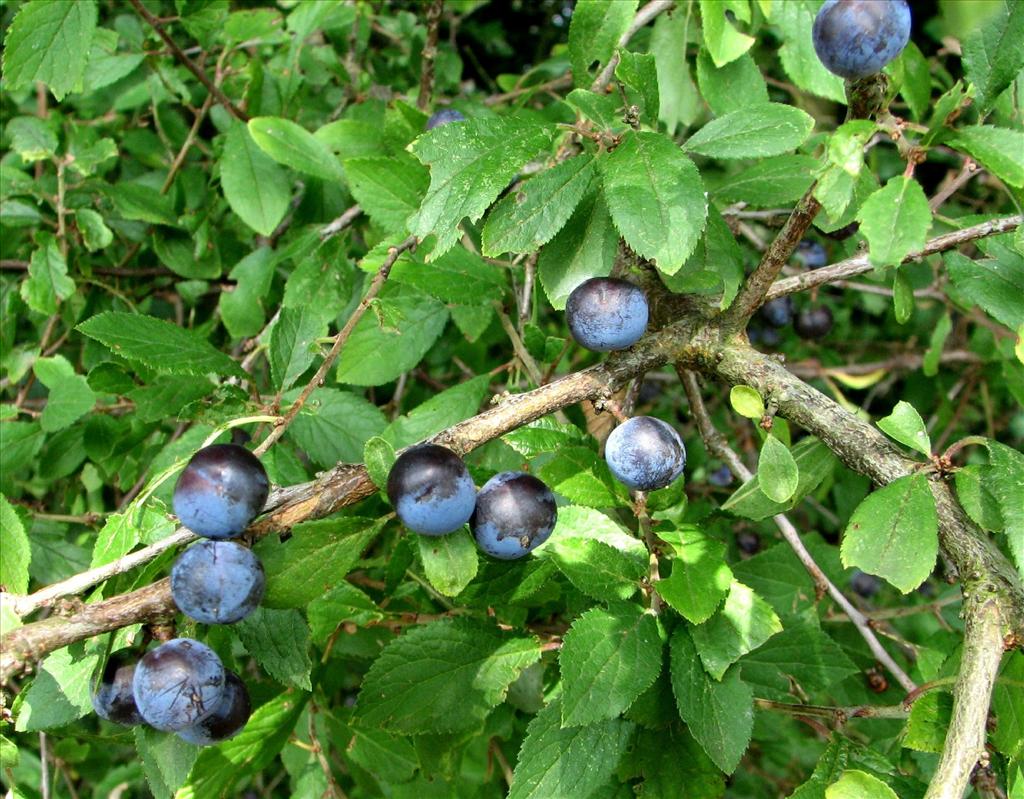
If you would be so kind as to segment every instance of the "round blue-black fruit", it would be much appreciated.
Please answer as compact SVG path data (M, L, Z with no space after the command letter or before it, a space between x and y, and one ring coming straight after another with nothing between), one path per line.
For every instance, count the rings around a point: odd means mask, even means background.
M158 730L177 731L196 724L212 714L220 701L225 685L225 670L220 659L212 649L194 639L178 638L164 643L145 654L136 666L133 678L133 693L138 710L145 722Z
M478 545L486 553L496 558L509 560L523 557L546 541L554 529L557 519L557 509L553 494L543 481L527 473L510 471L496 474L480 490L470 525Z
M265 469L257 458L243 447L232 444L219 444L206 447L195 453L181 474L175 487L172 501L174 510L183 525L198 535L218 539L235 537L241 533L262 509L269 493L269 483Z
M569 296L566 306L566 318L572 336L579 344L587 349L600 352L626 349L640 339L646 330L649 316L649 308L646 296L642 289L627 281L615 278L591 278L578 285Z
M204 624L231 624L249 616L258 606L265 589L265 573L259 559L250 549L231 541L201 540L180 555L171 571L171 591L175 604L186 615Z
M431 130L436 127L454 122L458 122L465 121L466 117L457 110L449 108L445 108L437 111L430 116L426 124L426 130Z
M826 250L819 242L809 239L803 239L798 244L795 253L795 258L806 267L813 270L823 267L828 264L828 256Z
M909 41L911 22L910 10L906 0L826 0L819 10L812 27L813 46L820 60L829 71L843 78L856 79L876 73L900 54Z
M410 448L397 459L388 475L387 494L399 518L405 526L417 533L436 536L453 532L463 526L473 513L476 501L475 485L464 463L455 453L438 445L426 444Z
M646 416L638 416L630 419L617 427L608 437L605 447L605 458L613 476L632 490L651 491L669 486L684 471L686 463L686 450L681 437L671 426L657 418Z
M794 323L794 329L801 338L811 340L823 338L831 331L833 324L833 314L827 306L817 306L803 310L799 313Z
M112 653L108 659L98 684L94 688L91 693L91 701L96 714L106 720L123 725L137 725L143 721L136 705L132 686L136 663L130 653L123 651Z
M197 746L209 746L232 738L244 728L251 714L251 704L249 694L245 685L238 675L230 671L226 671L224 690L219 702L211 714L194 725L178 731L179 737Z
M782 328L788 326L792 320L793 308L793 303L791 297L787 296L783 296L771 300L762 305L759 311L760 318L767 324L775 328Z

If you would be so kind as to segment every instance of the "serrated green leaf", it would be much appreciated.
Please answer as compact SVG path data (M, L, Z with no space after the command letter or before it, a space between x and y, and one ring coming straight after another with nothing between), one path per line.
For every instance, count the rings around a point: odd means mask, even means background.
M431 168L430 187L419 210L408 221L408 229L421 239L433 233L438 238L430 257L436 258L447 252L458 239L458 224L465 217L476 222L527 160L537 155L549 146L555 132L552 126L540 125L522 118L474 118L456 125L441 125L417 139L410 147L419 160Z
M1018 572L1024 575L1024 503L1019 502L1024 490L1024 455L1008 446L992 441L986 441L986 445L989 450L989 464L983 471L986 487L998 504L1010 550L1017 564Z
M532 252L552 239L564 226L590 187L597 172L593 157L586 153L561 163L528 180L493 207L481 234L484 255L497 256L507 252Z
M656 60L653 54L639 53L629 50L619 50L620 60L615 70L615 77L625 88L628 103L636 105L641 119L656 128L660 110L660 98Z
M774 502L785 503L793 497L799 485L799 474L796 462L788 448L773 435L769 435L765 440L759 457L757 473L758 486L765 495Z
M722 608L707 621L690 629L691 637L707 672L716 680L721 680L730 666L743 655L756 649L774 635L782 630L782 624L769 604L748 587L734 579Z
M463 731L475 728L503 698L510 683L541 655L539 645L535 638L515 636L483 623L465 618L431 623L411 629L387 645L364 677L356 709L357 718L364 723L404 734Z
M405 235L407 218L419 208L429 184L429 176L427 170L409 154L403 153L386 157L380 156L349 159L344 162L346 177L351 192L366 214L386 232L397 235Z
M987 111L1003 91L1015 81L1024 65L1024 8L1017 2L996 3L992 14L980 25L964 33L962 42L963 60L967 77L976 89L976 101L981 112Z
M639 0L618 0L612 3L605 0L580 0L573 11L569 31L568 46L575 86L590 86L594 77L592 67L597 63L599 69L608 63L620 39L632 22Z
M804 696L825 691L835 684L859 671L838 643L815 626L805 622L797 622L773 636L760 647L744 656L740 661L744 681L753 686L758 696L781 701L792 701L795 691L802 691Z
M704 42L716 66L721 67L735 60L747 52L754 43L755 39L739 31L735 26L734 20L750 23L751 19L749 3L745 0L700 0L701 19L703 28Z
M885 783L865 772L857 770L848 770L843 773L839 780L825 789L825 799L899 799L896 793Z
M476 414L489 390L490 375L482 375L465 381L439 393L419 405L411 411L395 420L381 434L382 439L394 448L401 448L428 438L441 431Z
M609 609L594 608L577 619L564 637L559 656L559 665L562 678L562 726L580 726L619 716L655 681L661 669L662 638L656 618L635 605L616 605Z
M909 320L913 313L915 306L913 288L903 271L897 270L895 274L893 285L893 292L894 314L897 322L902 325Z
M366 313L356 325L339 359L336 373L338 382L361 386L376 386L389 382L416 365L439 337L447 322L448 314L444 306L435 299L405 286L391 285L381 291L378 300L388 312L401 318L399 329L382 327L375 313Z
M753 207L773 207L800 199L813 182L813 170L818 166L818 160L810 156L796 154L761 159L754 165L734 175L727 177L724 182L711 190L712 196L718 201L724 203L744 202Z
M1024 186L1024 132L987 125L959 128L955 136L949 141L950 145L966 152L992 173L1010 185L1019 188Z
M542 249L538 262L538 273L548 299L554 309L563 310L569 295L581 282L592 277L604 277L611 273L618 245L618 235L601 192L593 191L583 198L565 227Z
M18 594L26 594L29 578L29 567L31 556L30 544L21 520L14 508L4 495L0 494L0 548L3 552L3 557L0 561L0 584L4 585L8 591Z
M139 361L159 371L174 374L204 375L210 373L248 378L246 373L232 358L216 349L207 341L194 332L153 317L120 312L103 312L77 325L79 331L109 347L114 353L130 360Z
M958 252L945 253L943 260L949 277L958 292L968 300L976 304L989 315L1015 331L1024 323L1024 307L1020 301L1020 288L1024 283L1024 257L1004 251L998 257L973 260Z
M363 459L370 477L379 490L385 491L390 471L396 459L395 447L381 436L373 436L364 444Z
M680 716L687 724L691 732L718 767L728 775L734 771L750 741L753 725L753 691L740 677L740 669L737 665L728 670L721 681L716 681L705 672L691 637L685 627L680 626L675 631L670 640L672 686Z
M890 437L906 446L927 456L931 455L931 442L924 422L917 410L911 405L903 401L899 401L890 415L877 421L877 426Z
M902 739L902 747L920 752L937 753L942 751L947 731L950 725L953 703L951 694L941 692L932 692L921 697L913 703Z
M104 249L113 242L113 232L106 225L102 216L91 209L76 209L75 214L76 224L82 236L83 242L88 250L92 252Z
M997 720L996 730L992 734L992 739L999 751L1012 758L1021 759L1024 755L1024 655L1019 652L1007 654L1000 668L999 677L993 691L992 708Z
M148 784L155 798L162 799L172 797L174 793L185 781L199 754L199 749L177 736L153 729L145 725L140 725L134 728L135 745Z
M792 793L788 799L825 799L824 792L828 785L836 781L846 766L848 759L849 745L846 739L840 738L831 742L820 757L810 778Z
M267 607L257 607L254 612L231 627L245 647L271 678L284 685L311 691L310 676L312 665L309 653L310 631L302 614L293 608L279 610Z
M67 263L53 236L48 233L39 233L37 237L38 247L32 254L27 277L22 283L20 289L21 296L29 307L36 312L48 315L56 313L58 304L72 295L75 290L75 282L67 276Z
M798 486L790 500L785 503L777 503L770 499L761 489L756 475L746 482L724 503L723 508L735 514L756 520L760 520L788 510L812 491L831 473L837 461L835 454L817 438L807 436L792 447L791 453L798 468Z
M922 583L932 573L938 548L936 509L926 475L918 474L901 477L869 495L854 511L846 528L841 547L842 563L848 568L856 567L868 573L881 576L906 594Z
M383 619L384 615L370 597L359 589L347 582L341 582L325 595L316 598L307 606L307 613L312 639L318 645L324 645L339 625L348 622L361 626Z
M731 405L735 411L746 418L759 421L766 413L763 400L757 390L750 386L742 385L736 385L731 388L729 397Z
M532 459L543 453L559 451L564 447L584 444L586 439L583 433L574 425L562 425L550 417L542 417L541 419L513 430L503 436L502 440L526 459Z
M233 211L249 227L264 236L270 236L286 214L290 200L290 186L287 177L274 161L259 148L245 125L237 124L229 129L225 137L224 151L219 161L221 185L225 198Z
M934 377L938 372L942 354L946 340L952 330L952 321L950 315L947 311L939 319L933 328L929 340L929 345L924 355L922 363L922 372L927 377Z
M71 91L79 90L97 21L97 6L95 0L83 0L68 3L45 0L33 0L21 6L10 25L4 40L3 77L10 91L30 86L37 81L45 83L59 102Z
M141 541L151 542L161 539L174 531L175 526L161 510L147 505L141 508L111 515L97 534L92 553L90 568L94 568L114 561L131 551Z
M580 446L570 446L560 450L558 456L544 464L537 474L551 489L577 504L598 508L610 507L623 503L623 498L617 492L616 485L606 464L592 449Z
M882 267L899 264L909 253L923 248L931 222L931 211L921 185L913 179L900 175L888 181L885 186L874 193L865 201L857 215L863 233L869 242L869 259L874 266Z
M135 414L142 422L154 422L172 418L190 404L211 394L216 389L216 385L205 377L163 375L157 377L147 385L131 389L127 392L127 396L135 403Z
M84 375L76 374L71 364L61 354L52 357L37 359L33 367L34 373L41 383L49 389L46 404L39 422L44 432L54 432L66 428L93 409L97 398Z
M50 126L43 120L37 117L20 116L12 119L6 124L5 133L9 137L12 149L19 154L24 162L29 163L46 159L54 155L58 147L58 139Z
M691 126L703 112L702 101L691 77L688 59L679 58L679 42L690 40L695 23L690 6L685 14L660 14L655 21L649 46L649 52L654 55L658 78L659 94L659 119L666 124L668 134L674 136L680 125Z
M327 146L298 124L280 117L258 117L248 120L248 131L258 147L275 161L310 176L330 181L340 181L344 179L344 173L340 163Z
M380 730L356 726L351 727L352 737L346 751L346 756L361 767L374 774L386 782L400 784L409 781L420 766L413 744L407 738L390 735Z
M478 566L477 548L472 535L463 527L450 534L439 536L416 535L419 552L427 579L438 592L445 596L453 597L461 593L477 574Z
M268 358L271 370L271 376L276 386L282 391L286 390L307 370L314 360L316 352L315 342L327 332L327 325L321 314L309 306L295 307L282 307L278 319L271 332Z
M225 291L221 293L218 306L226 328L233 338L238 338L257 335L262 329L265 321L263 302L272 282L276 260L270 247L260 247L243 258L231 269L229 276L237 282L233 291Z
M789 78L800 88L815 95L840 103L846 102L843 79L829 72L822 64L813 47L812 34L813 21L820 6L815 0L786 0L773 4L772 23L779 31L783 40L779 53L782 66Z
M619 146L609 155L598 160L604 182L604 196L616 227L628 245L640 255L655 261L660 270L670 275L676 272L695 248L706 221L707 205L703 184L696 166L673 141L657 133L628 131Z
M428 263L414 255L400 258L393 268L388 282L407 285L445 303L476 304L487 305L502 298L507 285L507 279L501 270L466 248L457 247ZM369 257L362 262L363 267L367 265Z
M293 537L286 546L274 536L262 539L254 548L263 565L267 577L263 606L270 608L288 608L304 606L317 597L323 596L340 583L357 562L361 554L383 526L378 520L347 517L343 518L301 523L293 529Z
M656 590L665 602L692 623L697 624L704 622L712 616L728 593L732 580L732 572L725 560L726 548L724 544L707 536L695 527L690 526L680 530L658 531L658 537L670 545L673 553L671 574L655 583Z
M15 729L20 732L30 732L62 727L91 712L90 681L99 659L97 655L73 656L67 646L47 656L42 662L36 675L28 689L15 723Z
M175 799L223 799L236 795L232 791L236 782L246 774L257 773L266 767L282 748L290 736L309 696L294 690L289 690L264 704L255 710L242 732L235 737L216 746L203 748L189 774L188 781L175 795Z
M152 186L138 182L122 182L115 184L105 185L104 190L114 204L116 212L124 219L134 220L173 227L177 225L177 220L171 200Z
M586 799L593 797L612 775L625 752L634 728L633 724L617 718L579 727L561 727L561 701L557 699L548 704L529 724L518 758L508 799L550 799L554 797L575 797Z
M359 395L334 389L322 388L315 390L290 428L288 434L315 462L327 468L339 462L350 463L361 463L364 446L371 437L381 434L388 423L381 410ZM290 394L285 398L294 399L294 395Z
M762 103L731 112L708 123L686 141L684 149L709 157L721 159L742 158L757 158L779 155L794 150L806 140L814 126L814 120L805 112L797 108L776 103Z
M680 789L684 790L686 799L721 799L725 794L725 778L688 731L677 721L666 728L641 728L637 730L636 742L630 749L619 769L619 776L624 777L627 770L629 776L643 776L643 783L637 787L647 799L675 799L680 796ZM668 694L666 703L672 712L672 697Z
M697 78L701 93L717 117L753 106L770 102L767 87L760 70L752 57L746 52L723 67L716 67L708 51L702 48L697 59Z

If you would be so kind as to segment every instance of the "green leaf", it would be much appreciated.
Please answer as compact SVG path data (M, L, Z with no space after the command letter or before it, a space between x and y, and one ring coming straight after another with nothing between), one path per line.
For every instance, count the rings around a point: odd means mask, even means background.
M760 70L752 57L745 53L721 68L715 66L707 50L701 49L697 59L697 77L701 92L714 114L719 116L769 102L767 87Z
M899 324L905 324L912 316L915 306L913 288L903 271L897 270L894 277L893 288L894 316Z
M578 427L570 424L562 425L550 417L544 417L511 431L503 436L502 440L523 457L530 460L541 454L559 451L564 447L584 444L586 440L584 435Z
M779 55L784 71L799 88L818 96L841 103L845 103L845 92L843 79L831 73L823 66L814 49L812 38L812 25L820 5L816 0L787 0L772 5L772 22L780 32L783 42Z
M330 467L339 462L350 463L361 463L364 446L371 437L381 434L387 425L386 419L380 410L361 396L335 389L321 388L315 390L289 429L288 434L314 461L324 467Z
M4 40L3 75L7 90L12 91L31 86L37 81L45 83L59 102L70 92L81 89L81 83L97 21L97 6L94 0L65 3L42 0L31 0L20 7L9 27Z
M721 770L728 774L734 771L750 741L753 725L753 690L741 679L739 666L728 670L721 681L714 680L705 672L693 642L686 628L680 625L674 632L670 640L672 688L680 715L704 750Z
M656 128L659 115L660 100L656 60L653 54L643 54L624 49L619 51L621 58L615 70L615 76L622 84L627 91L627 100L637 106L641 119L649 123Z
M612 3L605 0L580 0L573 11L569 31L568 46L575 86L589 86L595 77L592 68L596 61L599 69L607 64L618 44L620 37L625 33L633 19L638 5L638 0L618 0Z
M997 720L996 728L992 735L992 739L998 750L1010 757L1018 759L1024 758L1024 655L1019 652L1009 654L1004 658L996 684L993 691L992 708Z
M926 475L918 474L902 477L869 495L854 511L844 534L840 552L843 565L883 577L905 594L919 586L932 573L938 548L936 509Z
M972 464L956 470L954 477L958 500L973 521L986 531L1003 532L1005 525L998 500L991 490L987 465Z
M75 290L75 282L67 276L67 262L57 244L56 240L50 233L38 233L37 238L39 246L32 254L27 277L22 283L20 289L21 296L32 310L42 314L49 315L56 313L58 304L72 295Z
M914 450L924 454L927 458L931 453L931 442L924 422L917 410L911 405L903 401L899 401L889 416L879 420L876 424L881 430L895 440Z
M1024 132L987 125L960 128L948 144L969 154L988 170L1011 186L1019 188L1024 186Z
M601 602L615 598L625 600L634 594L641 579L647 574L648 554L645 546L608 517L596 510L577 506L559 507L557 523L549 541L535 552L551 558L562 572L577 589Z
M475 728L504 697L509 685L525 668L540 659L539 643L533 637L519 637L483 623L466 619L435 622L412 628L386 646L364 677L356 709L357 719L402 734L463 731Z
M24 695L23 703L14 728L20 732L29 732L51 729L64 726L91 712L90 681L99 659L97 655L72 655L68 647L64 647L47 656L42 662L38 672Z
M396 459L395 447L381 436L373 436L364 444L363 459L370 477L380 491L386 490L387 479Z
M787 446L770 434L763 444L758 463L757 478L759 487L770 500L780 503L785 503L794 496L799 484L798 466Z
M104 249L113 242L113 233L105 223L101 215L90 209L76 209L75 214L76 224L82 236L83 242L88 250L92 252Z
M676 721L668 728L638 728L635 744L631 747L619 769L619 776L624 778L627 768L629 776L643 776L643 783L635 788L647 799L672 799L683 796L687 799L721 799L725 794L725 778L684 726ZM671 710L672 698L667 696L667 702Z
M407 738L391 735L376 729L353 726L351 730L352 736L346 751L346 756L358 765L389 783L405 783L411 779L420 765L414 746Z
M270 288L276 263L273 251L268 247L260 247L243 258L231 269L229 276L237 282L233 291L221 291L218 307L226 328L233 338L256 336L263 328L265 320L263 301Z
M790 795L789 799L825 799L824 791L832 783L836 781L847 765L849 750L849 744L845 738L839 738L830 743L820 757L810 778L805 782Z
M216 746L204 747L189 774L188 781L175 795L175 799L222 799L237 795L233 790L235 783L245 775L258 773L269 765L291 736L309 695L289 690L256 709L243 730L235 737Z
M61 354L52 357L37 359L33 367L34 372L39 381L49 389L45 407L39 421L45 433L65 429L93 409L97 398L84 375L76 374L71 364Z
M76 327L79 331L109 347L115 354L140 362L164 373L204 375L211 373L247 378L248 376L234 360L214 347L195 332L153 317L120 312L105 312L93 316Z
M754 686L758 696L781 701L791 701L794 694L805 696L828 690L831 686L859 672L859 668L845 653L840 645L817 627L805 622L799 622L788 626L757 649L744 656L740 662L744 681Z
M973 260L958 252L949 252L944 255L944 261L948 275L958 293L971 302L975 303L988 314L1014 331L1024 324L1024 307L1020 301L1020 288L1024 283L1024 258L1012 252L1000 252L998 257Z
M850 770L844 772L838 781L834 783L825 790L825 799L899 799L896 793L885 783L865 772L857 770Z
M575 620L564 637L559 659L563 690L561 699L563 727L585 725L619 716L655 681L661 670L663 641L656 618L636 605L614 605L609 609L593 608Z
M0 561L0 583L9 591L16 594L26 594L29 578L29 567L31 556L30 544L20 517L6 497L0 494L0 548L3 552L3 557Z
M470 379L438 393L394 421L382 432L382 439L393 448L401 448L426 439L447 428L476 414L489 390L490 376L485 374Z
M323 646L340 624L348 622L361 626L384 619L384 615L373 600L361 590L347 582L341 582L325 595L316 598L307 606L307 613L312 639L316 644Z
M405 234L407 219L419 208L429 184L429 176L427 170L409 154L403 152L393 156L379 156L345 160L344 167L350 191L367 215L386 232L399 236Z
M355 119L341 119L327 124L315 131L314 136L326 145L343 160L386 154L388 149L386 141L381 137L379 127L369 122Z
M12 149L19 154L24 162L31 163L49 158L55 154L59 143L56 135L50 126L43 120L36 117L20 116L12 119L6 124L5 133L9 138Z
M616 484L604 460L591 449L581 446L572 446L559 450L558 457L550 460L540 468L538 475L552 490L564 496L575 504L598 508L612 507L623 502L617 497Z
M736 385L731 388L729 397L731 405L735 411L745 418L760 421L766 412L763 400L758 391L751 386L743 385Z
M902 740L902 747L920 752L938 753L942 751L951 720L953 703L951 694L939 692L932 692L921 697L913 703Z
M246 126L236 123L226 133L224 149L219 162L221 185L224 196L232 210L245 224L263 236L270 236L287 212L290 201L290 185L286 174L257 145Z
M98 533L93 548L90 568L94 568L114 561L131 551L141 541L151 542L165 537L174 531L175 526L160 509L148 505L135 509L129 508L128 512L111 514Z
M502 298L508 282L501 270L466 248L457 247L429 263L414 255L400 258L393 267L389 281L414 288L444 303L477 304L486 305ZM366 265L368 258L361 262Z
M777 103L759 103L727 114L709 122L686 141L685 149L708 157L721 159L744 158L758 158L780 155L794 150L804 142L810 134L814 124L813 118L805 112L797 108Z
M439 536L431 536L417 535L416 537L425 574L431 585L440 593L445 596L453 597L461 593L477 574L478 566L477 548L472 534L464 527L450 534Z
M875 192L865 201L857 215L863 233L869 244L869 259L873 265L879 267L897 265L910 253L923 248L931 222L931 212L922 188L914 179L902 175L888 181L885 187Z
M301 613L294 608L278 610L266 607L257 607L255 611L231 627L245 647L271 678L284 685L311 691L310 673L312 665L309 653L310 631Z
M987 111L1002 92L1014 82L1024 65L1024 8L1018 2L1003 2L997 4L991 15L980 25L965 32L962 40L963 60L967 77L976 89L976 102L981 112Z
M376 386L389 382L418 364L443 331L448 317L447 311L440 302L408 287L391 284L381 291L377 301L385 311L401 321L399 326L385 328L380 322L376 313L366 313L356 325L339 358L336 375L338 382L362 386Z
M617 718L579 727L561 727L562 712L560 700L554 699L529 724L518 758L508 799L549 799L553 797L596 798L596 793L614 773L620 760L625 753L634 728L633 724Z
M736 19L750 24L751 18L749 3L745 0L700 0L701 19L703 26L704 42L716 66L721 67L735 60L747 52L756 39L738 31L731 20Z
M952 330L952 322L949 312L943 314L933 328L929 341L929 346L923 358L922 371L926 377L933 377L937 374L946 340Z
M446 253L459 238L458 224L465 216L475 223L508 184L525 162L549 147L555 132L553 126L537 124L520 117L470 119L457 125L442 125L417 138L410 148L420 161L431 168L430 187L419 210L408 221L408 229L420 239L434 233L438 238L430 258L436 258Z
M596 172L593 157L586 153L561 163L526 181L493 207L481 234L484 255L497 256L507 252L532 252L548 242L563 228L593 182Z
M988 490L998 503L1001 516L1005 524L1005 532L1010 549L1017 564L1018 571L1024 576L1024 503L1019 502L1024 490L1024 456L1016 450L993 441L985 441L989 452L989 465L983 469L983 479Z
M262 539L254 548L263 565L267 580L263 606L271 608L288 608L305 606L313 599L324 595L340 583L358 561L361 554L382 527L378 520L346 517L303 523L295 526L293 538L285 545L274 536Z
M134 728L135 744L147 782L154 796L158 799L172 797L174 793L185 781L199 754L199 749L177 736L153 729L145 725L140 725Z
M832 472L837 460L831 450L815 437L807 437L798 442L791 450L791 454L798 468L798 487L788 502L778 503L770 499L762 490L756 475L746 482L724 503L723 508L735 514L756 520L761 520L790 509L817 487Z
M691 126L703 112L701 99L691 77L689 64L686 58L679 58L679 42L689 41L696 28L690 5L686 13L661 14L656 18L649 45L649 52L655 56L659 91L659 119L666 124L668 134L674 136L680 125Z
M707 536L695 527L689 526L683 529L671 531L658 531L657 536L670 545L673 552L671 574L655 583L656 590L665 602L692 623L698 624L710 619L728 593L732 580L732 572L725 560L726 548L724 544Z
M134 220L173 227L177 225L177 220L171 200L152 186L136 182L122 182L105 186L104 191L110 198L114 205L117 213L125 220Z
M676 144L666 137L656 133L627 131L620 145L610 154L600 159L599 163L604 181L604 195L616 227L629 246L640 255L655 261L660 270L670 275L676 272L695 248L706 221L707 205L703 185L697 168Z
M340 181L344 179L344 174L340 163L327 146L302 127L287 119L276 117L256 117L248 121L248 130L257 146L275 161L310 176L329 181Z
M818 159L804 155L783 155L760 160L754 165L726 178L724 182L712 188L711 193L715 200L722 203L744 202L753 207L772 207L798 200L813 183L813 170L818 166Z
M771 637L782 630L782 624L770 605L746 586L734 579L722 608L709 620L691 629L692 640L698 651L706 671L716 680L721 680L731 664L747 653L756 649Z
M305 305L298 307L282 307L278 319L271 332L268 360L270 365L272 380L281 392L286 390L311 366L316 354L316 340L327 332L327 324L317 309Z
M610 274L617 249L618 237L602 193L593 191L583 198L565 227L542 249L538 262L538 273L550 303L555 310L563 310L569 295L577 285L592 277L604 277Z

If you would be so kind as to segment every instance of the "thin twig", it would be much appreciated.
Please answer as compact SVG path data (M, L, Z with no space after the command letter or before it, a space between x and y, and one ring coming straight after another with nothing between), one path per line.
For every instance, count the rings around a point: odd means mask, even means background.
M336 336L333 345L319 368L283 417L254 451L257 457L265 453L284 433L297 416L314 391L324 383L328 372L341 352L356 325L366 312L386 281L394 264L402 253L415 247L419 239L411 235L398 245L389 249L387 257L374 277L369 288L357 307Z
M425 111L430 107L434 86L435 64L440 23L444 6L443 0L430 0L425 12L427 31L426 39L421 56L421 72L417 106L420 111Z
M45 732L39 731L40 760L41 775L40 786L40 792L42 799L50 799L50 780L47 745L47 736Z
M649 552L649 572L650 594L649 599L651 612L655 615L659 615L663 606L663 602L657 589L657 584L660 579L660 567L657 549L657 540L652 528L651 520L647 510L647 502L646 493L637 491L634 495L634 512Z
M893 719L906 719L909 715L911 709L903 703L891 706L874 706L870 705L846 707L836 707L788 703L760 698L755 698L754 702L756 709L780 712L796 716L808 716L828 719L838 728L851 719L858 718Z
M349 226L362 214L362 207L357 204L350 207L338 217L323 227L319 233L321 240L326 240L346 229Z
M315 701L311 699L308 708L308 732L312 751L316 758L327 782L327 795L335 799L347 799L347 795L336 781L324 748L319 739L316 729L316 717L319 711Z
M177 173L180 169L189 151L194 143L200 127L213 103L213 95L209 94L196 114L193 124L170 168L160 191L164 195L170 188Z
M878 640L867 618L849 601L820 568L804 545L795 527L784 514L776 514L772 519L814 581L819 591L827 592L843 610L854 624L879 662L887 669L906 691L910 692L916 688L916 684L892 658ZM689 371L680 368L679 373L693 415L697 422L700 433L710 451L725 462L733 473L745 481L753 476L715 427L705 407L696 376Z
M216 98L217 102L224 106L232 115L241 121L248 122L250 117L230 100L219 87L214 84L205 73L175 42L166 31L160 21L149 12L139 0L129 0L136 11L157 33L175 56L203 85Z

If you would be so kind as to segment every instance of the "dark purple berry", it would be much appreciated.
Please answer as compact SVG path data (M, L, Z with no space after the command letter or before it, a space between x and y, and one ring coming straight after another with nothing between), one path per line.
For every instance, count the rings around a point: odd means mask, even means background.
M502 472L490 479L479 492L470 525L479 547L488 554L501 559L514 559L523 557L547 540L554 528L557 518L557 509L553 494L544 482L533 476L522 472Z
M774 328L783 328L789 325L792 320L793 308L793 303L791 297L787 296L783 296L770 300L762 306L759 311L759 315L764 322Z
M97 715L106 720L123 725L137 725L143 721L136 705L132 685L136 665L130 653L124 651L111 654L107 661L100 681L91 694L92 704Z
M851 578L850 583L852 590L863 598L870 599L878 593L881 587L881 583L878 577L858 570L856 570Z
M723 465L708 475L708 482L719 487L725 487L731 484L733 477L731 471L728 466Z
M823 267L828 264L828 256L824 247L819 243L813 240L807 239L803 239L797 246L795 254L795 258L807 268L813 270Z
M457 110L449 108L445 108L437 111L429 117L426 126L426 130L431 130L436 127L454 122L460 122L465 121L466 117Z
M615 278L592 278L583 282L572 291L566 303L566 319L573 338L582 346L589 350L602 352L626 349L640 339L646 330L649 314L647 298L642 289L627 281Z
M263 508L269 492L269 483L265 469L256 457L245 448L232 444L220 444L206 447L196 452L178 479L173 496L173 508L183 525L198 535L218 539L235 537L242 532Z
M797 317L794 324L794 329L801 338L813 340L822 338L829 333L833 325L833 315L827 306L819 306L803 310Z
M235 672L226 671L224 689L220 701L209 716L194 725L178 731L179 737L197 746L208 746L230 739L244 728L251 714L251 702L246 686Z
M472 514L476 503L476 488L463 461L452 451L434 444L427 444L410 448L397 459L388 476L387 494L399 518L410 530L425 535L443 535L457 530L467 522Z
M650 491L669 486L683 471L686 464L686 451L682 439L672 427L659 419L647 416L638 416L630 419L620 425L609 435L605 447L605 459L613 476L620 482L633 490Z
M757 554L761 548L761 539L757 533L750 531L741 531L736 534L736 540L737 546L741 553L750 556Z
M133 692L140 715L152 727L166 731L177 731L196 724L210 715L219 703L224 690L225 670L220 659L212 649L194 639L178 638L169 641L148 652L137 664L133 678Z
M911 24L910 10L906 0L826 0L819 10L812 27L812 37L814 48L820 60L829 71L844 78L853 79L861 78L878 72L902 52L909 40Z
M258 558L250 549L230 541L201 540L179 556L171 571L171 592L175 603L182 612L199 622L207 624L231 624L248 616L256 609L264 593L265 583L264 570Z

